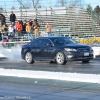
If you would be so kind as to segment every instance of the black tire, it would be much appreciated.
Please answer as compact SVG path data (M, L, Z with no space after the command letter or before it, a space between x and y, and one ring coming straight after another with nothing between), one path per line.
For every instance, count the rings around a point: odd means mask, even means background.
M83 60L82 63L89 63L90 60Z
M27 52L25 56L25 61L29 64L33 64L34 62L32 54L29 52Z
M66 62L65 55L61 52L57 52L56 56L56 60L57 64L62 65L66 64Z

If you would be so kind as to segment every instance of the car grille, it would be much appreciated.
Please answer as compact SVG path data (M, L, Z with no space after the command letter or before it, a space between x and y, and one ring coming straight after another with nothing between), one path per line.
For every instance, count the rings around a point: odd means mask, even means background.
M88 48L78 48L78 50L77 48L78 52L89 52L91 50Z

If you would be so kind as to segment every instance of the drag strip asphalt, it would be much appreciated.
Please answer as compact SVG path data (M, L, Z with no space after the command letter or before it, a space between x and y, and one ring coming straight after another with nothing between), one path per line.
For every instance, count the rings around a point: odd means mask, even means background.
M99 75L100 71L100 67L99 67L100 65L99 60L91 60L90 63L74 62L69 62L65 65L58 65L55 63L45 62L41 62L37 61L33 64L28 64L24 61L8 61L8 59L7 59L0 61L0 75L2 76L6 76L21 77L32 78L49 79L61 80L70 81L86 82L95 83L100 83L100 78L99 80L100 74Z
M65 65L58 65L55 63L46 62L42 61L44 62L37 61L33 64L28 64L24 61L17 61L13 60L15 61L10 61L6 59L1 59L0 62L0 68L9 69L13 69L24 70L39 71L46 71L57 72L61 72L70 73L68 72L72 73L76 73L91 74L100 74L100 59L95 59L90 61L90 63L84 63L84 64L81 62L69 62Z

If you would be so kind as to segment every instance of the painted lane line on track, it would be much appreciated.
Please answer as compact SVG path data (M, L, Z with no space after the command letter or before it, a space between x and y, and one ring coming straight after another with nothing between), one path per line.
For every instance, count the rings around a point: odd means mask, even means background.
M56 72L42 71L36 71L22 70L10 69L6 69L0 68L0 76L8 76L15 77L30 78L34 78L38 79L36 78L43 79L51 79L58 80L69 81L80 82L95 83L100 83L100 74L88 74L74 73L70 73Z

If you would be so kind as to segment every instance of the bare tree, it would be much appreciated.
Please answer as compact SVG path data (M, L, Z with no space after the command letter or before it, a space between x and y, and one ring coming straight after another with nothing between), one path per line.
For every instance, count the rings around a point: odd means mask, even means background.
M57 1L57 5L60 6L64 7L68 5L71 6L69 5L74 6L80 6L81 5L81 1L83 0L55 0Z
M22 8L26 8L22 1L23 0L17 0L17 1L20 5Z
M41 0L31 0L33 5L33 9L34 8L38 7L39 1Z
M67 5L67 0L57 0L57 6L62 6L63 7Z
M39 5L39 1L41 0L27 0L28 2L29 3L25 4L25 0L17 0L17 1L21 6L23 8L29 8L31 5L32 3L33 8L37 8ZM23 2L24 2L24 3L23 4Z

